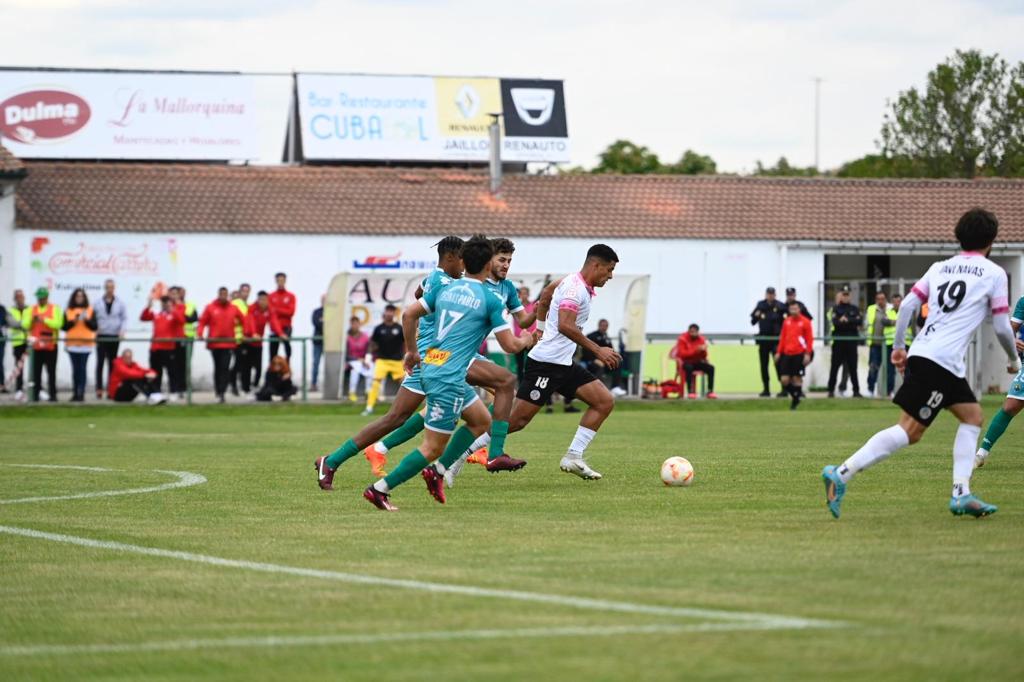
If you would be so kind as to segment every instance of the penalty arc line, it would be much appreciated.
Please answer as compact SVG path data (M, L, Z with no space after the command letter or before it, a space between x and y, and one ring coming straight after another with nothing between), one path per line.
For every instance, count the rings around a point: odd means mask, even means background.
M127 644L49 645L20 645L0 646L0 656L43 656L167 652L231 648L261 648L342 645L364 645L400 642L483 640L501 639L598 636L602 637L651 634L707 633L775 629L772 625L749 623L697 623L606 626L577 626L454 631L450 630L400 633L338 635L273 635L269 636L153 641Z
M734 624L743 623L757 625L761 629L803 629L836 627L844 625L840 622L782 616L773 614L741 612L685 607L661 606L560 595L391 578L225 558L189 552L164 549L67 535L11 526L0 525L0 533L28 538L92 548L272 574L280 574L354 584L371 585L441 594L448 594L550 604L588 610L723 621Z
M179 488L189 487L206 483L207 479L202 475L190 472L161 470L153 470L159 473L174 476L177 480L158 485L138 488L100 491L53 496L41 496L0 500L0 505L65 500L86 499L150 493ZM18 464L8 464L13 467L47 469L70 469L94 472L113 472L122 470L97 467L54 465Z

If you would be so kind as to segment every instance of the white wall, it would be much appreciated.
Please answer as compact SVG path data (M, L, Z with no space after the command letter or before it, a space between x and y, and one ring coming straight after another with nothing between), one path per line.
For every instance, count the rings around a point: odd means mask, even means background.
M17 275L15 269L16 259L14 254L15 232L15 204L14 183L0 181L0 303L7 307L12 301L13 288L16 288Z

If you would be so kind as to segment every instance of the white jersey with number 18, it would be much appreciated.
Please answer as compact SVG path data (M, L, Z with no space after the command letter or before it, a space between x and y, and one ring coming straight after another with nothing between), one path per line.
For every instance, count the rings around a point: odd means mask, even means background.
M928 316L923 330L912 342L908 355L923 357L933 361L962 379L966 375L965 352L971 338L989 314L1006 314L1008 310L1008 290L1007 275L1001 267L977 252L963 252L947 260L934 263L912 289L912 293L928 305Z

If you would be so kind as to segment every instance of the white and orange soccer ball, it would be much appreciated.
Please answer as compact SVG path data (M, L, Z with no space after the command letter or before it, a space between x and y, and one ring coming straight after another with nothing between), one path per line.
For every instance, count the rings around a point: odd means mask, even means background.
M678 456L674 456L665 460L661 467L661 478L666 486L687 486L691 485L694 479L694 469L690 462L685 458Z

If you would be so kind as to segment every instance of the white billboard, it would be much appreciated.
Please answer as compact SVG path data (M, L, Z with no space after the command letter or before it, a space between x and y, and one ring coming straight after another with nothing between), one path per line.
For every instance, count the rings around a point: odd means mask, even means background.
M197 74L0 70L0 139L18 158L198 160L248 160L260 157L254 78L230 74Z
M297 74L296 79L301 139L304 158L312 160L453 161L487 162L490 154L489 127L493 114L500 114L503 129L502 160L516 162L569 162L570 158L563 87L561 81L519 80L480 78Z

